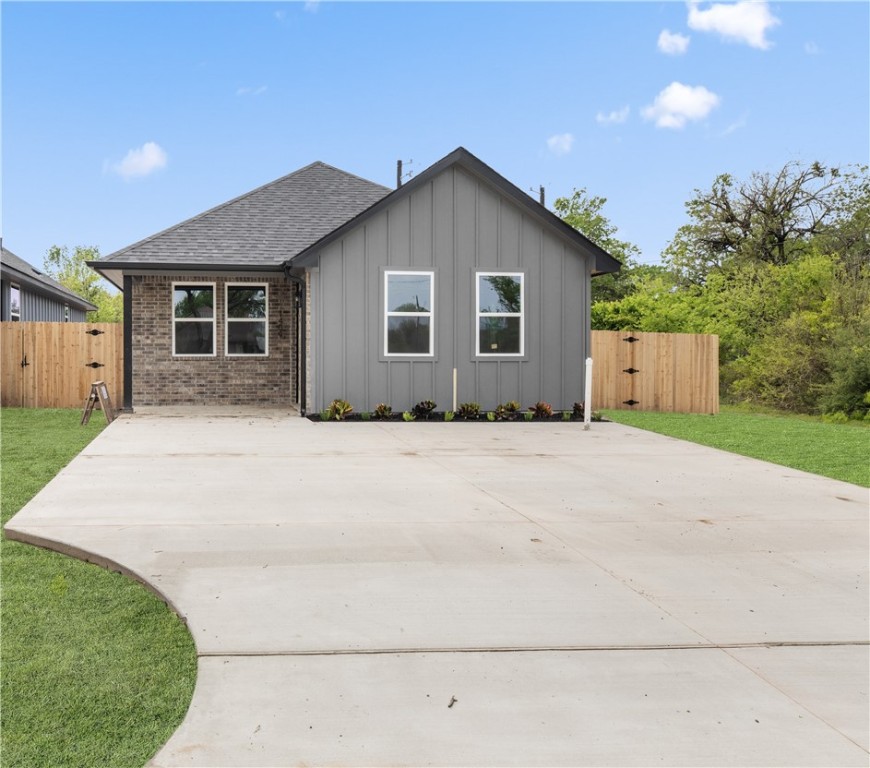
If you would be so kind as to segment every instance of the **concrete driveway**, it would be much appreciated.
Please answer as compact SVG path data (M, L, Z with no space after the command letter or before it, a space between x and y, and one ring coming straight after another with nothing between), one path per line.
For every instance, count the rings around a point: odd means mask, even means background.
M160 592L187 621L199 651L199 675L192 705L183 724L152 761L153 766L452 765L868 765L868 492L858 487L617 425L541 424L315 424L288 414L266 411L243 417L169 412L121 417L8 524L6 534L122 568Z

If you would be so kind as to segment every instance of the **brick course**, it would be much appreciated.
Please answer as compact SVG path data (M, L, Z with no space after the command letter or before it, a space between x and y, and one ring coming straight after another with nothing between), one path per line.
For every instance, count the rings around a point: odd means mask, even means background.
M284 278L237 277L200 275L194 278L157 275L133 276L132 318L133 406L160 405L247 405L289 406L295 403L295 287ZM268 357L227 357L224 352L225 332L225 287L227 283L269 284L269 321ZM202 358L173 357L172 352L172 282L197 283L215 283L215 356Z

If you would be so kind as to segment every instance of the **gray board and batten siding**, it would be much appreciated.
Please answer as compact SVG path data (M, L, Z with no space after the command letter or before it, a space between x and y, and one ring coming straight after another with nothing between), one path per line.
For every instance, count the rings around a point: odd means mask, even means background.
M458 372L457 402L477 402L486 410L513 399L527 406L541 399L562 410L583 398L585 361L590 349L590 280L601 254L576 244L482 175L453 163L415 186L357 224L305 256L305 266L311 270L311 387L314 410L320 410L335 398L347 399L357 411L372 411L378 402L390 403L394 411L408 409L421 400L433 399L440 410L450 410L453 399L453 368ZM384 356L384 271L395 269L434 272L434 346L431 358L389 358ZM476 272L492 270L523 275L524 354L518 357L478 355L475 349L477 328Z
M88 311L95 311L97 307L74 293L4 247L0 244L0 321L43 322L86 322Z

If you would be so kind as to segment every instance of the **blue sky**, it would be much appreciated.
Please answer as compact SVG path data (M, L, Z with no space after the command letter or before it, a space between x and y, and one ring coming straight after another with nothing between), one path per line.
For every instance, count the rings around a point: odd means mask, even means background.
M863 2L700 3L666 2L363 3L322 1L303 3L2 2L2 232L4 245L38 267L50 245L96 245L104 255L319 159L387 186L394 185L397 158L418 173L461 144L522 189L546 188L548 204L580 187L608 199L605 211L625 238L642 247L642 261L653 262L684 220L684 202L724 171L742 178L754 170L775 170L791 159L832 164L867 163L870 152L870 4Z

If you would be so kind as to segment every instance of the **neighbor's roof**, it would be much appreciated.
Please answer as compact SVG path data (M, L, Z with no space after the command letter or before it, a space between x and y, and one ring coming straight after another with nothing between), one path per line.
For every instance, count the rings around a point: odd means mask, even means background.
M292 266L309 266L314 264L321 249L403 197L409 194L452 166L456 165L488 183L504 196L514 201L525 213L546 226L558 236L582 252L591 254L594 261L593 275L616 272L622 267L619 261L502 176L463 147L458 148L413 178L298 254L292 261Z
M29 289L46 294L56 299L86 311L95 311L97 307L76 294L61 284L41 272L3 246L0 250L0 266L4 275L11 280L20 282Z
M280 269L285 262L388 194L390 189L320 162L314 163L109 255L92 265L100 271L130 268L153 268L158 266L196 268L218 266Z

